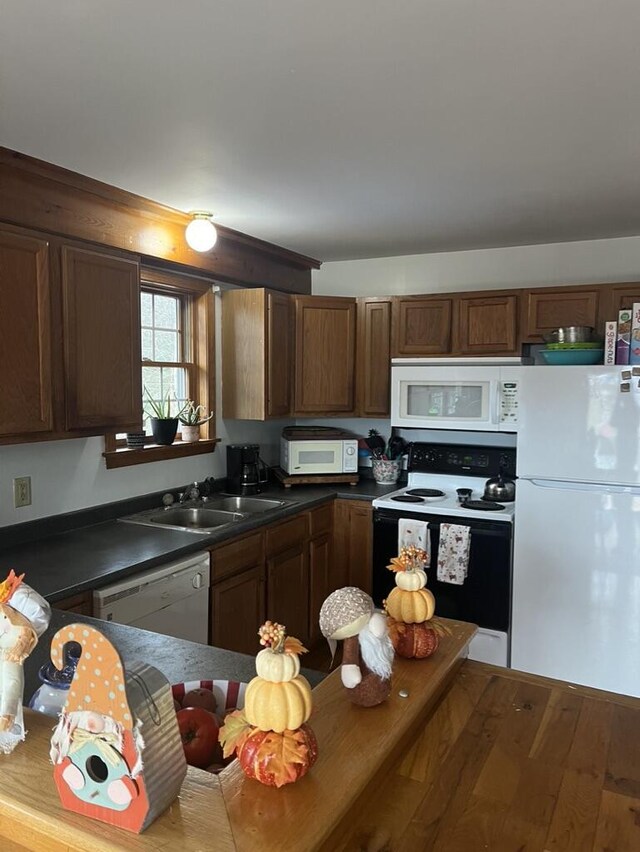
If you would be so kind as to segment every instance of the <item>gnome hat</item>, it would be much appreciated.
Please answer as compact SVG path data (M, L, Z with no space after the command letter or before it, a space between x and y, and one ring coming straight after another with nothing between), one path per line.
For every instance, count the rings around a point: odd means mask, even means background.
M320 610L319 623L321 632L331 643L357 635L369 621L374 611L374 603L370 596L357 587L344 587L333 592L324 602Z
M107 639L98 631L86 624L76 623L60 629L53 638L51 648L51 658L55 666L61 671L64 666L64 647L69 641L81 644L82 652L69 692L64 712L89 711L106 716L127 730L133 730L134 726L133 716L127 698L124 668L119 654Z

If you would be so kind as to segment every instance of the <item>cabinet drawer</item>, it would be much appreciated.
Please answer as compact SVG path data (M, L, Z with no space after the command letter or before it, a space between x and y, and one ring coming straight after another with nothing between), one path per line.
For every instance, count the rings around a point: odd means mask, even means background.
M266 555L268 559L275 554L294 547L304 541L308 535L308 529L307 518L306 513L297 516L281 524L268 528L266 532Z
M326 533L331 531L333 524L333 507L334 501L330 502L309 512L310 534L312 538L321 534Z
M264 559L263 544L263 536L262 531L254 534L248 535L216 548L211 551L211 583L260 564Z

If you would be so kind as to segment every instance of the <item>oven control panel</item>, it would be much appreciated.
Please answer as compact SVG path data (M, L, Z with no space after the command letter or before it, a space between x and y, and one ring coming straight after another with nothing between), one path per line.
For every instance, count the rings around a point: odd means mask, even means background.
M516 467L516 448L477 447L466 445L434 444L416 442L411 445L407 470L434 473L459 473L467 475L485 476L490 477L501 471L508 476L514 476Z

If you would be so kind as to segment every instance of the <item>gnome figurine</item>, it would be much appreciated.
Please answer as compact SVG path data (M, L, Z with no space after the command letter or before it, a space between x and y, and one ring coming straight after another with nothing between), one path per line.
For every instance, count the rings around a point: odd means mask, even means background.
M388 634L386 618L382 613L376 612L372 598L357 587L344 587L333 592L323 603L319 619L321 632L328 640L334 654L337 641L343 640L343 653L341 671L341 678L353 703L367 707L374 706L384 701L390 695L392 666L394 655L394 650Z

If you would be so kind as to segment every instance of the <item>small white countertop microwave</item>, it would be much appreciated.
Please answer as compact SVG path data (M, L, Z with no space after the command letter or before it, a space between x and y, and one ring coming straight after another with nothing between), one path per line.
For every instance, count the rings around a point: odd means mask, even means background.
M469 359L460 358L443 360L427 359L393 359L391 373L391 426L402 428L441 429L501 432L517 432L519 419L519 390L522 368L520 359L499 358Z
M358 467L358 442L356 438L342 439L288 439L282 436L280 467L287 473L291 475L357 473Z

